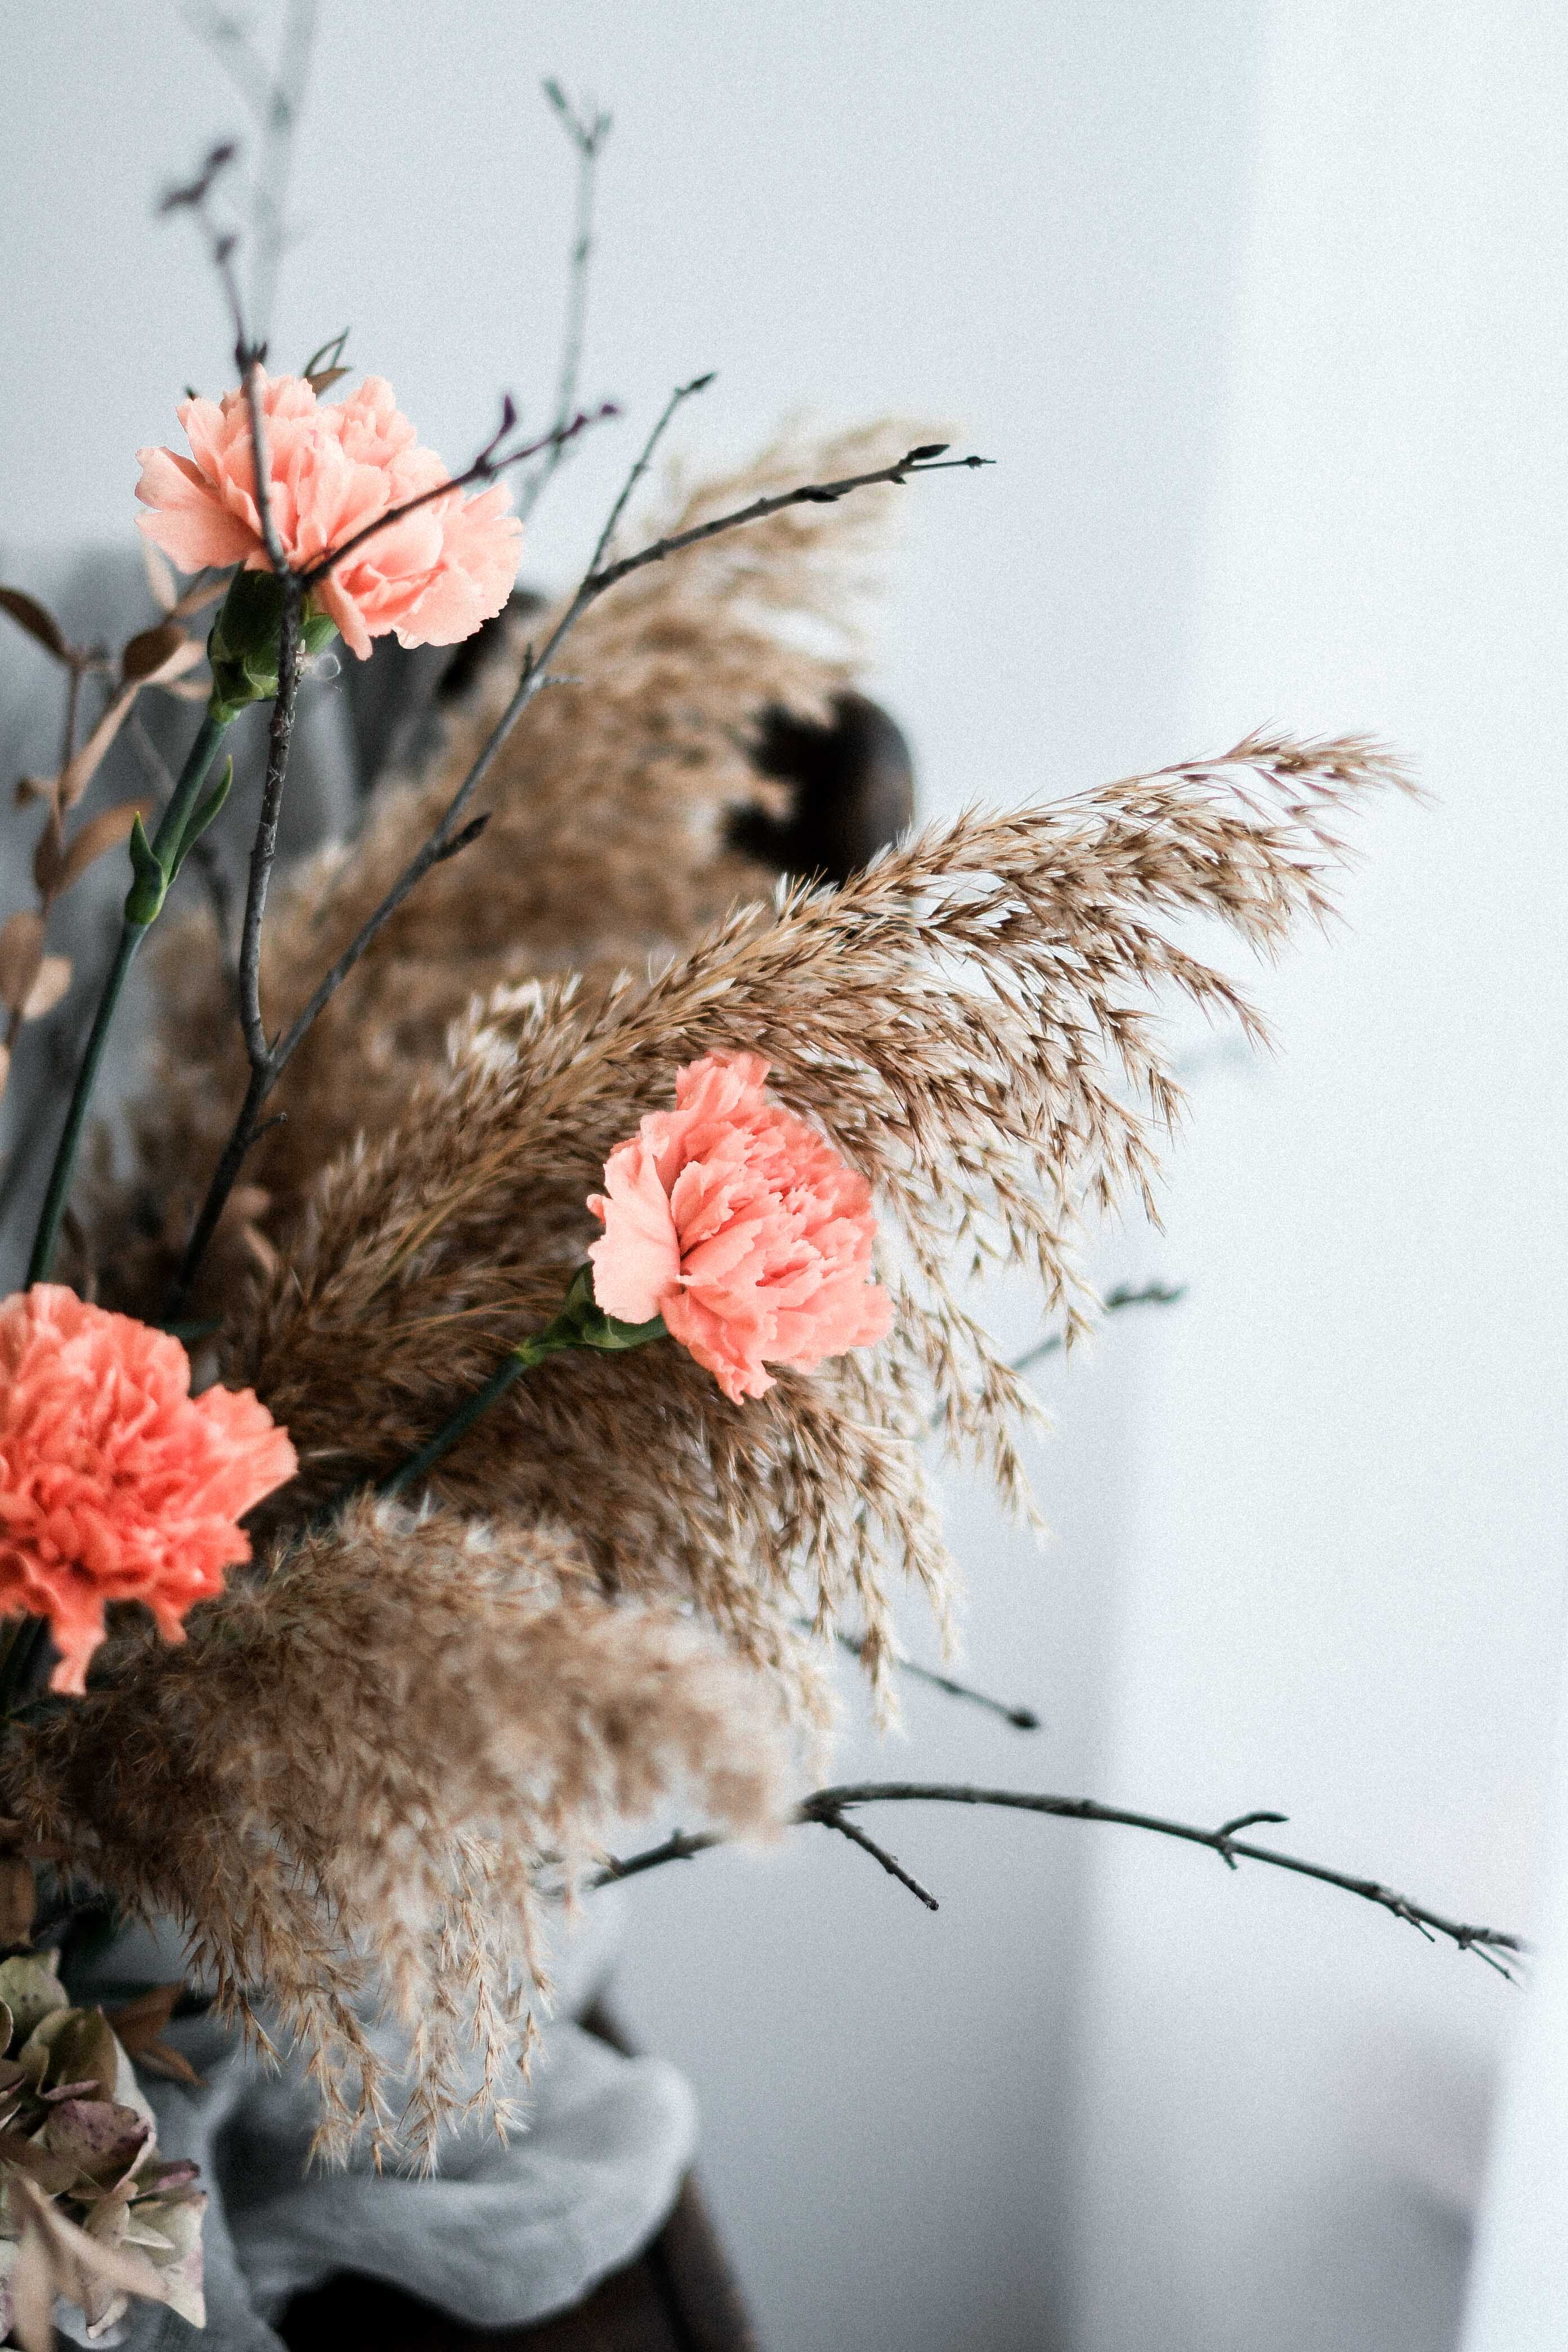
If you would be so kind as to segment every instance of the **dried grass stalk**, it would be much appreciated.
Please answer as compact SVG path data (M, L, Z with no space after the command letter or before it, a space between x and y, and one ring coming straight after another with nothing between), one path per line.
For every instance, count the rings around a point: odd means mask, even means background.
M87 1698L37 1727L10 1733L5 1784L68 1858L135 1914L170 1913L189 1930L194 1967L254 2032L263 1992L286 2033L302 2040L323 2095L322 2150L340 2155L357 2131L431 2161L438 2130L480 2105L514 2116L531 1996L542 1979L538 1876L550 1862L572 1875L603 1852L612 1826L683 1789L708 1814L744 1833L766 1830L784 1803L784 1746L779 1708L689 1617L606 1601L568 1537L361 1502L193 1617L189 1642L173 1652L146 1638L121 1641ZM362 2022L379 1994L412 2036L404 2095ZM480 2089L464 2094L475 2047L482 2055Z

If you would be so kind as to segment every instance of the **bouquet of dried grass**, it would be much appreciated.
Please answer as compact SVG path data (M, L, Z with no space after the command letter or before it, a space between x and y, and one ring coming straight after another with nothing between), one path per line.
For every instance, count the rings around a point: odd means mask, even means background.
M507 607L517 552L499 478L520 457L549 468L583 420L569 401L546 443L519 448L512 418L454 482L374 381L331 404L342 347L277 378L237 317L237 390L182 412L192 454L142 453L150 532L196 581L124 655L102 718L76 748L85 656L18 591L6 607L65 663L71 701L59 773L40 786L39 906L0 934L0 981L15 1025L47 1011L52 900L96 855L131 839L125 927L69 1106L26 1291L0 1307L0 1600L15 1615L4 1669L3 1801L60 1885L184 1928L195 1978L225 2011L309 2052L329 2154L360 2135L420 2162L476 2096L505 2121L545 1970L541 1893L605 1870L618 1828L684 1790L712 1826L639 1861L813 1817L880 1853L847 1811L909 1785L797 1794L826 1732L825 1641L847 1638L885 1698L898 1657L893 1596L912 1580L946 1625L954 1592L927 1443L984 1470L1015 1509L1032 1509L1017 1449L1031 1397L978 1318L975 1276L1023 1267L1068 1341L1097 1314L1079 1258L1086 1224L1144 1204L1183 1106L1157 1021L1172 994L1262 1034L1247 997L1194 946L1195 916L1268 952L1331 905L1345 812L1403 778L1376 745L1256 735L1226 752L1058 802L927 828L837 882L772 871L754 846L791 816L791 793L761 757L770 726L824 726L856 677L858 583L905 484L965 459L889 424L828 443L784 443L736 475L675 491L623 546L624 494L575 589L552 611ZM485 625L486 658L432 752L383 780L355 835L273 876L300 683L325 635L451 644ZM250 700L271 706L267 770L238 941L163 902L223 803L211 780L227 721ZM68 818L116 725L148 684L198 690L205 715L174 794L69 833ZM158 1019L125 1164L74 1179L98 1056L128 966L153 929ZM395 2083L364 2025L379 2002L407 2027L405 2080ZM1494 1954L1511 1943L1342 1878L1387 1906ZM0 2142L14 2235L26 2224L29 2160ZM1218 1832L1145 1821L1221 1850L1308 1867ZM223 153L173 200L207 223ZM1058 1799L935 1790L1121 1820ZM205 654L184 624L221 594ZM637 486L683 386L632 471Z

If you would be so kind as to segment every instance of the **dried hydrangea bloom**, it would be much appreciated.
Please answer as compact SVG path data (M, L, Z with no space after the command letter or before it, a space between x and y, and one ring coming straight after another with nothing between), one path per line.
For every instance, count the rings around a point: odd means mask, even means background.
M322 404L304 378L259 373L271 513L285 556L295 569L305 569L393 509L450 478L437 454L421 446L385 380L373 377L342 402ZM458 489L381 530L319 583L312 593L357 657L368 657L373 638L394 632L405 646L459 643L502 609L515 580L521 531L503 484L466 500ZM176 409L193 454L187 458L163 446L141 449L137 498L152 509L138 525L182 570L239 564L257 571L269 568L260 530L248 403L242 387L215 402L196 396Z
M605 1165L606 1192L588 1201L605 1233L591 1248L596 1301L607 1314L632 1323L662 1315L668 1329L714 1377L734 1402L772 1387L765 1362L803 1370L886 1336L893 1313L889 1295L871 1280L875 1222L868 1182L843 1161L822 1133L765 1096L768 1064L756 1055L712 1053L679 1070L676 1110L646 1115L635 1138L615 1149Z
M46 1619L60 1654L50 1688L80 1696L88 1663L104 1635L104 1607L110 1601L141 1601L168 1641L184 1640L183 1618L194 1602L221 1591L226 1569L250 1558L250 1542L237 1522L258 1500L292 1476L298 1465L291 1442L253 1393L216 1387L192 1399L189 1360L178 1340L141 1322L89 1305L62 1286L39 1284L0 1303L0 1614L24 1612Z

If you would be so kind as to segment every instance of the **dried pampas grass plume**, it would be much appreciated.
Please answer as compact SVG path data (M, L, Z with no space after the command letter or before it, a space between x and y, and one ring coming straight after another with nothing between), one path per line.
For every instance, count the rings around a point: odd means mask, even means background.
M872 1359L847 1359L738 1409L673 1348L563 1360L549 1379L527 1381L433 1473L434 1488L460 1507L561 1519L609 1587L695 1602L753 1657L781 1667L777 1609L802 1575L820 1622L858 1607L874 1670L889 1643L887 1564L912 1571L942 1607L952 1580L917 1447L934 1413L949 1448L981 1463L1015 1503L1025 1497L1015 1429L1029 1401L971 1309L968 1277L995 1265L1028 1267L1071 1337L1094 1312L1077 1255L1083 1220L1152 1196L1160 1146L1182 1105L1152 1016L1170 990L1259 1035L1263 1024L1234 982L1176 936L1188 916L1213 916L1256 948L1272 949L1297 918L1326 911L1346 803L1402 776L1374 745L1255 736L1227 754L1009 815L970 814L924 834L836 892L798 889L733 913L654 976L584 995L572 977L492 992L453 1033L447 1066L420 1082L394 1130L343 1155L316 1185L287 1264L231 1324L230 1375L249 1381L292 1433L302 1462L295 1508L405 1459L516 1339L549 1315L595 1229L584 1205L611 1149L668 1097L676 1066L718 1048L763 1054L780 1098L818 1124L876 1189L897 1311L892 1337Z
M712 1820L743 1834L768 1830L784 1805L784 1743L778 1706L689 1617L605 1601L567 1536L362 1501L193 1618L185 1647L154 1654L148 1640L123 1643L87 1698L37 1727L9 1733L5 1783L45 1836L130 1913L169 1913L189 1931L193 1968L254 2031L263 1994L284 2034L300 2039L322 2091L321 2149L339 2155L356 2133L431 2161L439 2130L479 2105L514 2114L531 1991L543 1980L539 1874L551 1864L572 1877L602 1852L614 1826L683 1790ZM411 2048L404 2096L362 2022L379 2001L408 2029ZM465 2092L479 2048L481 2088Z

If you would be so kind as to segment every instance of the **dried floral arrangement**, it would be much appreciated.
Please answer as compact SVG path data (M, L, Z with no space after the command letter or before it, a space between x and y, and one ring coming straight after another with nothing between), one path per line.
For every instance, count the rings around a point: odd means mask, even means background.
M475 2106L515 2118L552 1895L798 1821L828 1824L932 1903L856 1817L871 1801L959 1801L1136 1826L1336 1884L1505 1968L1518 1942L1241 1836L1263 1813L1207 1829L1037 1792L889 1781L816 1789L831 1719L823 1663L837 1638L892 1705L895 1589L912 1581L947 1628L954 1592L931 1457L977 1465L1023 1514L1029 1388L977 1318L975 1277L1024 1268L1062 1346L1101 1311L1081 1264L1091 1222L1146 1205L1183 1101L1153 1016L1170 994L1262 1034L1246 995L1184 942L1194 915L1266 951L1331 907L1345 812L1404 778L1376 745L1267 736L1068 800L929 827L836 879L778 873L755 846L791 810L757 753L770 722L823 723L858 678L857 584L909 485L983 460L895 425L768 449L752 466L634 510L666 430L706 379L679 388L646 441L575 588L546 612L512 600L526 513L574 438L610 412L579 410L572 335L554 424L530 442L513 415L453 478L373 375L348 392L342 339L275 374L241 304L221 147L165 203L201 228L235 316L235 386L178 409L184 446L141 452L142 524L164 616L108 660L16 586L0 602L62 670L66 706L58 772L17 788L37 813L36 901L0 929L6 1052L70 979L47 930L56 903L99 858L130 850L123 927L80 1056L23 1290L0 1305L0 1802L5 1806L0 2255L9 2327L34 2352L59 2293L100 2330L142 2294L199 2321L199 2186L157 2157L133 2067L182 2063L159 2038L180 1987L115 2016L73 2005L48 1954L96 1912L179 1922L203 2000L310 2054L328 2158L366 2134L389 2161L433 2162L441 2131ZM279 872L277 844L301 683L331 640L363 661L391 634L405 646L483 645L468 694L435 750L382 781L354 836ZM253 702L269 706L265 778L237 936L176 887L225 805L227 728ZM82 1160L100 1057L131 965L146 948L158 997L149 1076L121 1148ZM149 691L200 706L195 741L168 791L76 817L110 744ZM710 1825L615 1861L614 1841L680 1790ZM407 2027L406 2073L392 2074L365 2031L378 2005ZM604 130L555 96L581 155L585 203Z

